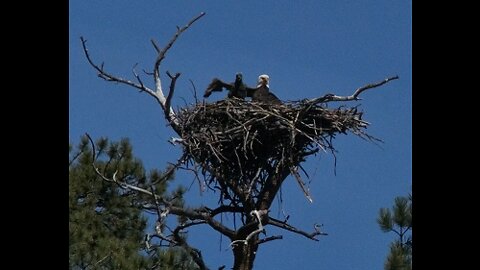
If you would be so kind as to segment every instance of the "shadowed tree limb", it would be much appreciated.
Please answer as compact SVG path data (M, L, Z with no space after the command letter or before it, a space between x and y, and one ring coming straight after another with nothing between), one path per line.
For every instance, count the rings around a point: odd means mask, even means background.
M314 237L320 235L327 235L329 234L319 231L321 230L315 229L315 232L311 233L308 233L304 231L298 229L290 225L283 221L278 220L270 217L266 224L268 224L287 230L304 236L315 241L320 241Z
M201 209L197 209L189 210L184 208L172 206L170 208L170 213L174 214L174 215L186 217L192 220L203 220L211 227L215 230L230 238L234 238L235 232L222 224L221 222L217 221L212 217L210 213L201 211Z
M272 236L268 237L258 240L256 244L258 244L259 245L270 241L283 239L283 236L282 235L278 235L276 236Z
M216 215L223 213L242 213L245 211L243 207L231 206L226 205L222 205L213 210L209 210L211 214L212 218L213 217Z

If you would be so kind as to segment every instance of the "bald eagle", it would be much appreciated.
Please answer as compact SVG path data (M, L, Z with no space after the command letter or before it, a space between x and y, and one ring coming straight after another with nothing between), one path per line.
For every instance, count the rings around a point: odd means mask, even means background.
M282 104L281 100L276 96L274 94L269 91L269 76L265 74L258 76L257 87L257 88L248 91L247 96L252 97L252 101L267 103L272 104Z
M251 88L247 86L243 83L243 75L237 72L235 81L232 83L226 83L217 78L214 78L205 91L204 96L206 98L210 96L212 92L221 92L224 88L229 91L228 96L230 98L234 97L238 98L243 99L247 96L247 92L249 93L253 92L256 88Z

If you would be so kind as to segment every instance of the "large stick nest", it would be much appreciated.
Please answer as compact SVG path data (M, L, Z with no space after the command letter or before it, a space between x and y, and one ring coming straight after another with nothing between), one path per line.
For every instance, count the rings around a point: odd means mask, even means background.
M181 134L187 159L200 165L204 176L207 175L207 183L210 188L215 187L221 189L225 199L235 200L239 192L248 193L247 197L255 198L264 187L265 179L273 173L278 173L278 167L291 169L292 173L297 171L298 167L305 157L321 150L334 152L332 140L337 133L345 133L350 132L364 138L373 139L363 131L369 124L362 120L362 112L358 111L356 107L349 108L343 107L332 109L327 108L325 103L312 100L306 100L286 103L279 105L273 105L250 102L237 99L227 99L213 103L199 103L195 106L183 109L178 115L181 125Z

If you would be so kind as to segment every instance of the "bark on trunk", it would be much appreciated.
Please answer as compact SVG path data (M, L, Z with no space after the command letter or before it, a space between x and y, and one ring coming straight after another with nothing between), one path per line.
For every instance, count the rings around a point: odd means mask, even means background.
M258 236L256 236L251 238L250 240L247 244L239 243L236 246L233 250L234 254L234 263L233 270L249 270L253 269L253 264L256 254L256 252L258 248L258 244L252 244L258 241Z

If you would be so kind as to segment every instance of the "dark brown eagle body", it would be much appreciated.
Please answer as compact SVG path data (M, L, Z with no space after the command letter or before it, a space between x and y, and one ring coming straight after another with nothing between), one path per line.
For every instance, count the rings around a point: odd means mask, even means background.
M247 86L243 83L243 77L241 73L237 73L235 81L232 83L226 83L217 78L214 78L207 88L204 94L204 97L209 97L212 92L221 92L224 88L229 91L228 96L230 98L236 98L243 99L248 96L248 94L255 90L255 88L251 88Z
M257 89L256 87L254 91L249 91L248 96L252 97L252 101L257 102L273 104L282 104L281 100L271 92L270 93L269 84L269 76L267 75L260 75L258 79Z

